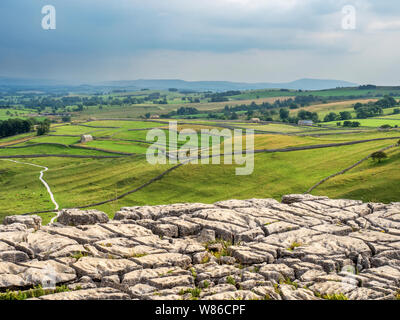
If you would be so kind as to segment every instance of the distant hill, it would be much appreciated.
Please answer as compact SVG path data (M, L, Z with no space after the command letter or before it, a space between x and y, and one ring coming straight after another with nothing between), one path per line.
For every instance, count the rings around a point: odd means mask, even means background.
M357 84L345 81L337 80L303 79L297 80L292 82L284 83L245 83L222 81L195 81L173 80L151 80L114 81L102 83L102 85L110 86L138 88L141 89L145 88L155 90L163 90L171 88L174 88L182 90L205 91L249 90L266 89L283 89L306 90L318 90L331 89L339 87L354 87L358 86Z
M0 77L0 88L32 89L71 90L87 90L91 91L96 90L118 89L137 90L143 89L160 90L166 90L170 88L175 88L180 90L199 91L215 91L244 90L271 89L316 90L333 89L339 87L354 87L358 85L350 82L335 80L307 79L302 79L286 83L253 83L220 81L192 81L160 79L113 81L94 83L89 84L69 83L65 81L60 81L45 79L11 78L7 77Z

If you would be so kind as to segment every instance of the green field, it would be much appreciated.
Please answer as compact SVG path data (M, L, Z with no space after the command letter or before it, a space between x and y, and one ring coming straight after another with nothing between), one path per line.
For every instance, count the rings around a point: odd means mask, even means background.
M206 117L210 111L221 115L225 106L238 106L245 104L268 102L273 103L278 99L310 94L327 98L326 104L321 98L317 103L303 108L308 111L317 112L320 119L330 112L350 111L355 118L353 106L358 100L364 103L376 100L384 94L400 95L400 91L394 88L379 88L372 90L360 90L355 87L308 92L304 91L257 90L246 91L236 96L229 96L229 102L210 102L205 93L159 92L168 99L168 104L159 104L148 101L142 104L92 106L72 112L72 123L60 123L59 118L54 117L49 135L37 136L35 132L0 139L0 156L29 156L17 161L49 167L44 176L61 208L83 206L110 199L141 186L173 166L173 164L151 165L147 162L145 154L152 141L144 143L151 128L161 128L167 137L165 149L169 150L168 121L177 119L162 119L158 121L145 121L144 113L159 114L168 113L182 106L195 107L200 111L195 117ZM234 173L238 165L228 164L209 165L201 164L192 164L181 166L157 181L136 192L116 201L94 208L105 211L111 216L123 206L154 205L181 202L198 202L211 203L225 199L270 198L280 199L284 194L305 192L319 181L349 166L376 151L396 143L400 138L400 130L378 130L383 124L400 125L400 115L392 115L394 108L384 109L384 115L376 118L362 119L351 119L362 123L360 128L337 127L337 122L321 123L311 127L293 125L286 123L251 123L244 111L238 111L239 120L178 119L178 129L192 129L198 133L203 129L227 130L231 134L233 128L247 128L256 130L254 149L279 149L383 138L391 139L343 146L286 152L262 153L255 154L254 172L248 176L239 176ZM320 194L335 198L348 198L382 202L399 201L400 173L398 169L400 158L400 146L387 151L388 158L380 163L369 160L345 174L330 180L314 190L312 194ZM40 168L0 159L0 220L7 215L54 209L46 190L39 180ZM123 99L128 96L143 98L156 91L101 94L104 99ZM59 157L29 158L30 155L99 156L116 156L119 158L65 158ZM81 144L80 136L87 133L94 137L93 141ZM221 152L230 138L217 140ZM188 103L187 97L200 98L200 103ZM42 216L47 223L54 214L43 213ZM0 121L6 114L6 109L0 111ZM300 109L293 109L290 116L296 115ZM186 142L179 141L178 148ZM124 155L115 153L128 153L133 155ZM13 143L13 149L6 146Z
M375 128L380 127L383 125L391 125L392 127L397 126L395 125L400 126L400 120L386 119L378 118L380 119L374 118L370 118L366 119L353 119L350 121L355 121L360 122L361 126L364 127L373 127ZM338 120L333 122L327 122L323 123L324 125L333 126L337 126L337 124Z

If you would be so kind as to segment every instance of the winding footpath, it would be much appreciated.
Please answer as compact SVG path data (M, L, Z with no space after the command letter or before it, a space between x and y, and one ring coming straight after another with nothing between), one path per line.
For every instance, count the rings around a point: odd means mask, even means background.
M30 163L15 161L17 160L1 159L0 160L14 162L14 163L28 165L44 169L40 171L40 174L39 179L46 188L47 191L53 204L55 205L55 207L54 211L57 211L57 215L51 219L50 223L54 223L55 219L57 219L59 215L58 208L59 210L59 206L55 199L50 187L47 182L43 179L44 173L45 172L49 170L48 167L38 165Z

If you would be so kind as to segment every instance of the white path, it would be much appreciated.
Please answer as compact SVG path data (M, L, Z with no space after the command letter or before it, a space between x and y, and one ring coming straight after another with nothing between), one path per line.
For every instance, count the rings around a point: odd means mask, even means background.
M59 210L59 206L55 199L50 187L47 182L43 179L44 173L45 172L49 170L48 167L38 165L30 163L22 162L14 160L6 159L0 159L0 160L13 162L15 163L33 166L36 167L44 169L40 171L40 174L39 179L46 188L48 193L49 193L51 200L55 206L55 210ZM55 219L57 219L59 215L59 212L57 212L57 215L51 219L50 223L54 223Z

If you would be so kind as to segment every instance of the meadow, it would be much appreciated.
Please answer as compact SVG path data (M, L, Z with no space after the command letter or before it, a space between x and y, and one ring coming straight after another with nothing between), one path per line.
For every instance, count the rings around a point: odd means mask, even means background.
M165 132L167 139L165 149L168 150L168 121L177 119L162 119L158 121L144 121L141 117L150 110L168 112L181 106L184 95L180 93L168 93L168 105L136 105L113 107L89 107L78 113L73 114L72 122L53 124L48 135L36 136L36 132L0 139L0 219L7 215L52 210L53 206L45 188L38 179L41 169L1 158L25 156L17 161L49 167L44 176L61 208L86 206L114 198L141 186L174 166L170 164L150 165L146 160L145 154L151 142L145 140L150 129L159 128ZM202 129L231 130L235 128L256 130L254 147L258 150L294 148L386 138L390 139L323 148L285 152L263 152L255 154L254 172L248 176L237 176L234 171L239 165L222 163L217 165L191 164L180 166L144 188L120 199L93 208L105 211L111 217L120 208L126 206L167 204L181 202L198 202L211 203L225 199L272 198L279 200L284 194L305 192L319 181L353 164L374 152L400 141L400 130L379 130L380 125L387 124L394 126L400 124L399 115L390 115L394 109L386 109L382 117L351 120L361 122L361 128L350 128L338 127L336 122L307 127L275 122L252 123L243 117L237 120L178 119L178 129L191 129L199 133ZM333 178L314 190L312 194L320 194L335 198L349 198L381 202L399 201L400 173L398 169L400 157L400 146L387 151L388 158L379 163L369 160L341 176ZM229 105L266 101L270 102L296 95L305 95L309 92L271 90L246 91L239 95L230 97ZM305 110L316 112L322 117L329 112L351 111L356 101L366 102L377 99L373 95L389 92L393 89L372 90L370 98L361 98L307 106ZM358 96L362 90L344 89L312 92L321 96ZM227 103L209 103L199 93L200 103L189 104L205 112L222 109ZM85 134L91 134L95 140L81 144L80 137ZM224 151L224 146L230 139L218 139L220 153ZM49 222L55 213L40 213L45 222ZM30 158L31 155L42 155L44 158ZM124 92L110 96L124 96ZM178 147L182 146L186 141L180 141ZM145 95L138 91L137 96ZM208 148L213 146L211 140Z

